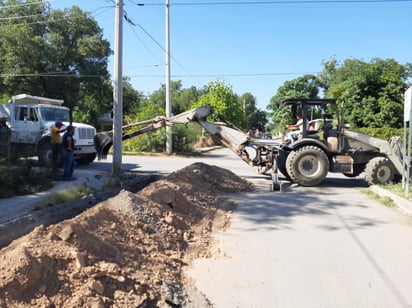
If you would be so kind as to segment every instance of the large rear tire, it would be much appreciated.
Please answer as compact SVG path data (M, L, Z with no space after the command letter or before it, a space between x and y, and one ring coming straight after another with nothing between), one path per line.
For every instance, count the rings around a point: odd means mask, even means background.
M38 151L38 158L41 165L48 166L52 166L53 162L53 153L52 146L50 143L46 142L41 145Z
M380 185L387 184L393 181L395 176L395 169L393 165L389 159L385 157L376 157L371 159L366 166L365 171L365 178L367 182L371 185L380 184Z
M325 179L329 169L329 161L327 156L325 152L321 149L315 146L305 146L294 151L290 152L287 158L286 163L287 171L292 181L297 183L303 186L314 186L319 184Z
M286 162L288 155L291 152L286 152L282 150L280 150L278 156L278 169L289 181L290 179L290 177L288 173L287 174Z

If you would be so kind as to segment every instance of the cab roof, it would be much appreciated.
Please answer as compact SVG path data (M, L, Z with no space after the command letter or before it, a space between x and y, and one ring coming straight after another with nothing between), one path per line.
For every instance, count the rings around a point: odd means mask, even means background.
M293 99L285 99L281 101L280 102L279 104L283 106L284 105L298 105L302 104L311 105L323 105L336 104L336 100L334 99L310 99L300 98L297 98Z
M36 96L34 96L26 94L20 94L11 97L11 102L17 104L49 104L53 105L60 106L62 105L64 101L59 99L54 99Z

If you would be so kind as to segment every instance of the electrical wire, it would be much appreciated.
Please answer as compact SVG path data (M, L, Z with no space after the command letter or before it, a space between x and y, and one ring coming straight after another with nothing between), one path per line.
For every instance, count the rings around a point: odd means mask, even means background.
M353 4L376 3L408 3L412 2L412 0L305 0L280 0L278 1L247 1L225 2L189 2L185 3L183 2L179 2L171 3L170 6L194 6L217 5L259 5L282 4L328 4L332 3L334 4L349 3ZM136 5L141 6L151 6L164 5L166 4L150 3L135 3Z
M139 27L159 48L161 48L162 51L167 52L165 48L147 31L141 25L136 23L130 19L127 15L127 13L125 13L124 16L125 19L130 25ZM200 82L196 80L195 76L192 75L178 60L169 53L170 58L183 70L191 77L194 78L192 79L198 83Z
M177 78L184 78L191 77L204 78L225 77L253 77L270 76L291 75L298 75L317 74L321 72L280 72L278 73L252 73L230 74L204 74L194 75L172 74L172 77ZM143 75L127 75L130 77L153 78L165 77L163 76L165 75L145 75L141 74Z
M35 2L27 3L17 4L4 6L0 6L0 10L3 9L8 9L12 8L28 6L33 5L41 4L44 2L42 1L38 1L40 2Z

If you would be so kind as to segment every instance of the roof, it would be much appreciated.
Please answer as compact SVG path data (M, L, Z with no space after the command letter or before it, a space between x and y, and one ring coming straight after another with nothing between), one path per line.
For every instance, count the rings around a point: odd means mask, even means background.
M34 96L26 94L21 94L13 96L12 95L11 101L12 103L19 104L48 104L57 105L59 106L63 104L64 100L47 98L44 97Z
M311 99L301 98L298 98L294 99L287 99L283 100L278 104L283 105L296 105L304 103L304 104L309 105L321 105L332 104L336 104L336 100L334 99Z

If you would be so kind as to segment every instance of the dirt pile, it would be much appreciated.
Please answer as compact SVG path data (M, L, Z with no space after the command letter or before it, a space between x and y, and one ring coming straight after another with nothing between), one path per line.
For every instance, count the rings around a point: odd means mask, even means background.
M200 163L196 163L155 182L136 194L124 190L116 196L101 203L74 218L45 228L41 226L29 234L16 240L0 251L0 307L25 307L29 306L46 307L199 307L207 305L207 300L200 305L189 292L183 276L183 267L193 258L200 256L207 256L211 241L211 234L214 230L226 227L229 223L231 203L223 194L230 192L251 191L251 185L231 172L217 167Z

